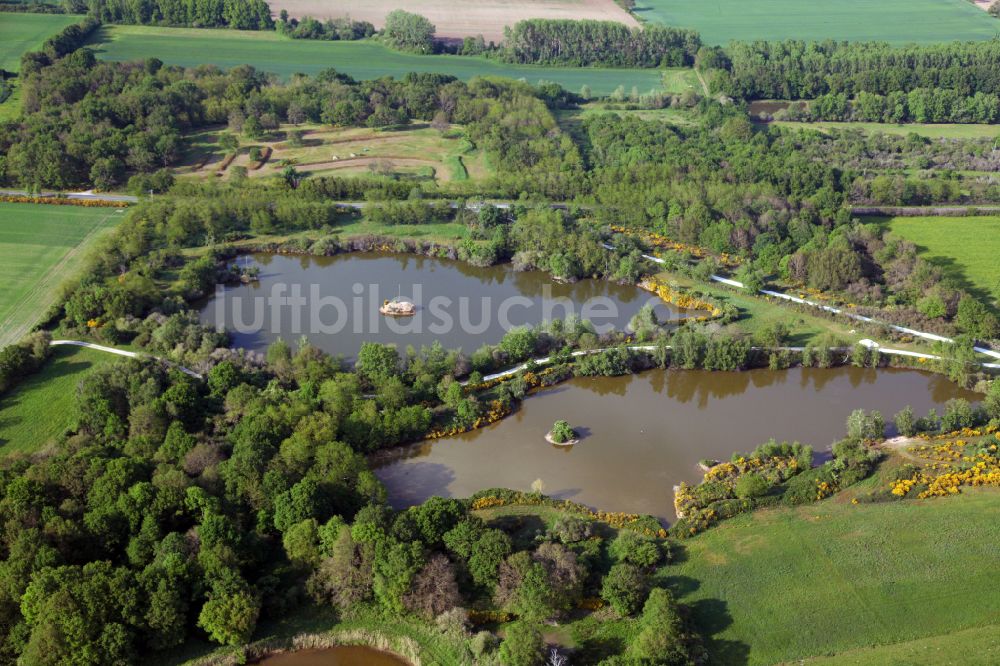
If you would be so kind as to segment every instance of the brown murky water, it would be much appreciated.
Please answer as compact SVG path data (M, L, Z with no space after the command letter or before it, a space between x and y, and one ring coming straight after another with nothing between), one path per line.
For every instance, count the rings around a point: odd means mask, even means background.
M771 438L802 441L820 452L845 435L847 415L856 408L879 409L890 423L893 415L909 403L919 415L957 396L975 400L980 396L955 386L942 376L910 370L880 370L842 368L827 370L752 371L740 373L715 373L703 371L653 371L619 378L579 378L527 399L517 413L487 428L459 436L399 449L388 460L380 461L376 473L388 487L391 504L398 507L410 506L434 495L464 497L484 488L501 487L528 490L535 479L542 479L546 494L576 501L604 510L648 513L664 519L672 518L673 486L681 481L695 482L701 479L696 463L703 458L727 459L736 451L746 451ZM566 419L583 437L574 447L552 446L543 437L557 419Z
M387 653L365 647L349 646L329 648L304 650L272 656L259 662L259 666L408 666L407 662Z
M259 282L220 288L201 310L201 321L214 325L221 323L231 332L235 346L261 350L279 336L294 344L303 334L327 352L353 358L363 341L395 343L402 349L411 344L417 349L438 340L448 349L462 349L469 354L486 343L496 343L510 327L564 318L571 313L593 322L600 330L624 328L645 303L653 303L662 322L684 316L682 311L670 307L634 285L620 285L600 280L586 280L562 285L540 271L517 272L506 266L478 268L463 262L408 255L358 253L327 257L296 257L277 255L253 255L248 264L260 267ZM415 303L419 309L414 317L392 319L377 313L382 301L400 296ZM297 299L299 306L279 299Z

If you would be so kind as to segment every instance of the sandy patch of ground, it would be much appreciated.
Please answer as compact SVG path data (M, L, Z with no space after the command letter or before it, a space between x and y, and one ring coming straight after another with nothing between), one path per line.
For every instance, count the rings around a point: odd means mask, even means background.
M426 16L436 27L437 38L454 39L482 34L487 41L499 42L503 37L503 28L523 19L534 18L557 19L588 19L616 21L632 26L638 26L637 20L612 0L464 0L459 3L454 0L366 0L362 3L346 0L272 0L270 6L276 16L284 8L293 17L309 16L320 19L348 16L352 19L368 21L381 29L385 16L391 11L399 8Z
M985 11L987 11L994 2L996 0L972 0L974 5Z

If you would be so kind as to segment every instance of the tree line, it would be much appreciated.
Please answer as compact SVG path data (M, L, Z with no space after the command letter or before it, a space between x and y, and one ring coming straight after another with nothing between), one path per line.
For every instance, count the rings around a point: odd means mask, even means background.
M338 18L321 21L308 16L298 19L289 17L287 10L282 9L279 16L280 20L276 24L276 31L295 39L339 40L350 41L368 38L376 33L374 25L366 21L355 21L348 18Z
M105 23L202 27L206 28L221 27L246 30L264 30L274 28L270 8L265 0L86 0L86 9L89 14Z
M698 59L714 71L710 78L715 89L728 95L745 99L811 99L830 93L843 93L852 98L863 92L886 96L898 92L906 93L916 89L947 89L966 98L978 92L993 94L1000 93L1000 41L960 42L926 45L891 46L882 42L786 41L733 42L725 49L707 49Z
M521 21L505 28L504 39L496 54L499 59L510 63L567 66L592 66L649 68L690 66L702 44L696 31L657 25L630 27L614 21L532 19Z
M1000 120L1000 94L977 92L970 96L963 95L953 89L932 89L916 88L907 93L900 91L883 95L861 91L852 99L845 93L827 93L805 103L791 105L785 110L774 115L779 119L810 121L851 121L885 123L973 123L992 124Z

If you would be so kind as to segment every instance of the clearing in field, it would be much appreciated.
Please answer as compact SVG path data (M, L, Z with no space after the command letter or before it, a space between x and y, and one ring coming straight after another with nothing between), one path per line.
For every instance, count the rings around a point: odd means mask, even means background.
M122 209L34 204L0 203L0 279L5 287L0 292L0 347L13 343L25 335L39 320L56 299L58 287L78 270L87 251L97 239L116 225L123 215Z
M639 22L613 0L466 0L458 5L452 0L420 0L403 3L398 0L367 0L363 3L346 0L275 0L269 4L276 15L285 8L292 17L301 18L307 16L320 19L346 17L356 20L372 22L380 30L388 13L399 8L425 16L436 26L436 37L447 39L460 39L464 37L482 35L486 41L502 41L504 28L524 19L588 19L620 22L634 27Z
M1000 217L988 216L944 217L929 216L925 217L899 217L880 220L888 225L893 232L914 242L923 257L940 266L967 289L983 297L989 302L1000 303L1000 271L997 266L1000 255Z
M52 443L68 428L76 423L76 386L94 367L114 362L118 357L103 352L77 347L61 346L54 348L52 356L41 371L27 379L12 391L0 398L0 454L15 452L32 453Z
M858 130L868 134L880 133L904 136L912 133L929 138L963 139L984 138L994 138L1000 136L1000 126L984 124L929 124L919 123L899 124L885 123L821 121L817 122L773 121L770 124L794 128L824 131L831 129L844 130Z
M101 59L116 61L140 60L155 57L169 64L188 66L214 64L224 68L248 64L286 79L296 73L313 74L331 67L360 80L374 79L386 76L401 77L410 72L450 74L465 81L477 76L499 76L525 80L532 85L545 80L557 83L575 93L587 84L596 95L608 95L621 85L626 91L635 87L642 93L661 89L661 72L650 69L573 68L509 65L479 57L440 55L419 55L397 52L371 41L336 41L294 40L273 32L171 28L140 26L105 26L96 32L88 44Z
M949 498L852 505L844 496L801 508L767 510L733 519L683 542L683 562L662 571L673 581L682 601L694 607L696 621L707 635L712 664L771 664L836 654L930 638L935 649L948 645L949 634L995 624L1000 612L1000 589L995 584L993 571L1000 565L1000 552L994 547L1000 535L1000 493L993 490L963 490L963 494ZM835 663L918 663L906 660L892 662L879 660L879 654L893 656L889 648L868 658ZM938 652L940 658L926 663L964 663L964 658Z
M230 160L218 146L218 140L224 129L205 130L188 136L190 149L184 162L176 170L178 175L229 178L237 166L245 167L250 178L279 175L286 166L294 166L301 174L314 175L377 173L386 175L395 174L444 182L483 178L489 174L484 154L462 137L461 130L455 127L443 133L424 124L414 124L398 130L376 130L365 128L335 129L317 125L286 125L256 141L243 140L237 158ZM302 131L301 145L291 145L289 134L294 131ZM255 145L266 159L251 161L250 152Z
M637 0L634 13L642 20L698 30L704 42L714 44L761 39L884 41L896 44L991 39L1000 31L1000 22L965 0L839 0L827 3L805 2L798 0L755 0L749 3L736 0Z

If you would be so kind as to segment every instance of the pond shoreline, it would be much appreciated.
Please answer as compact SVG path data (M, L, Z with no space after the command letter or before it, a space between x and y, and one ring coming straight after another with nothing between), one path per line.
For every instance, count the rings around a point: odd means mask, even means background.
M852 409L881 409L887 418L910 403L919 413L959 396L975 402L979 397L937 374L917 371L913 367L873 369L843 366L829 369L797 367L781 371L758 369L731 373L700 370L654 369L616 377L576 377L530 390L510 416L469 431L383 449L367 455L368 462L390 492L390 502L396 509L416 504L431 496L465 497L484 487L506 487L525 491L535 478L544 481L544 493L604 510L654 515L669 521L670 491L679 481L698 482L704 472L697 464L706 459L728 461L732 454L750 450L770 438L796 440L815 446L817 465L834 442L846 435L845 422ZM585 447L554 447L542 441L556 414L575 424L587 439ZM784 417L782 428L772 425Z

